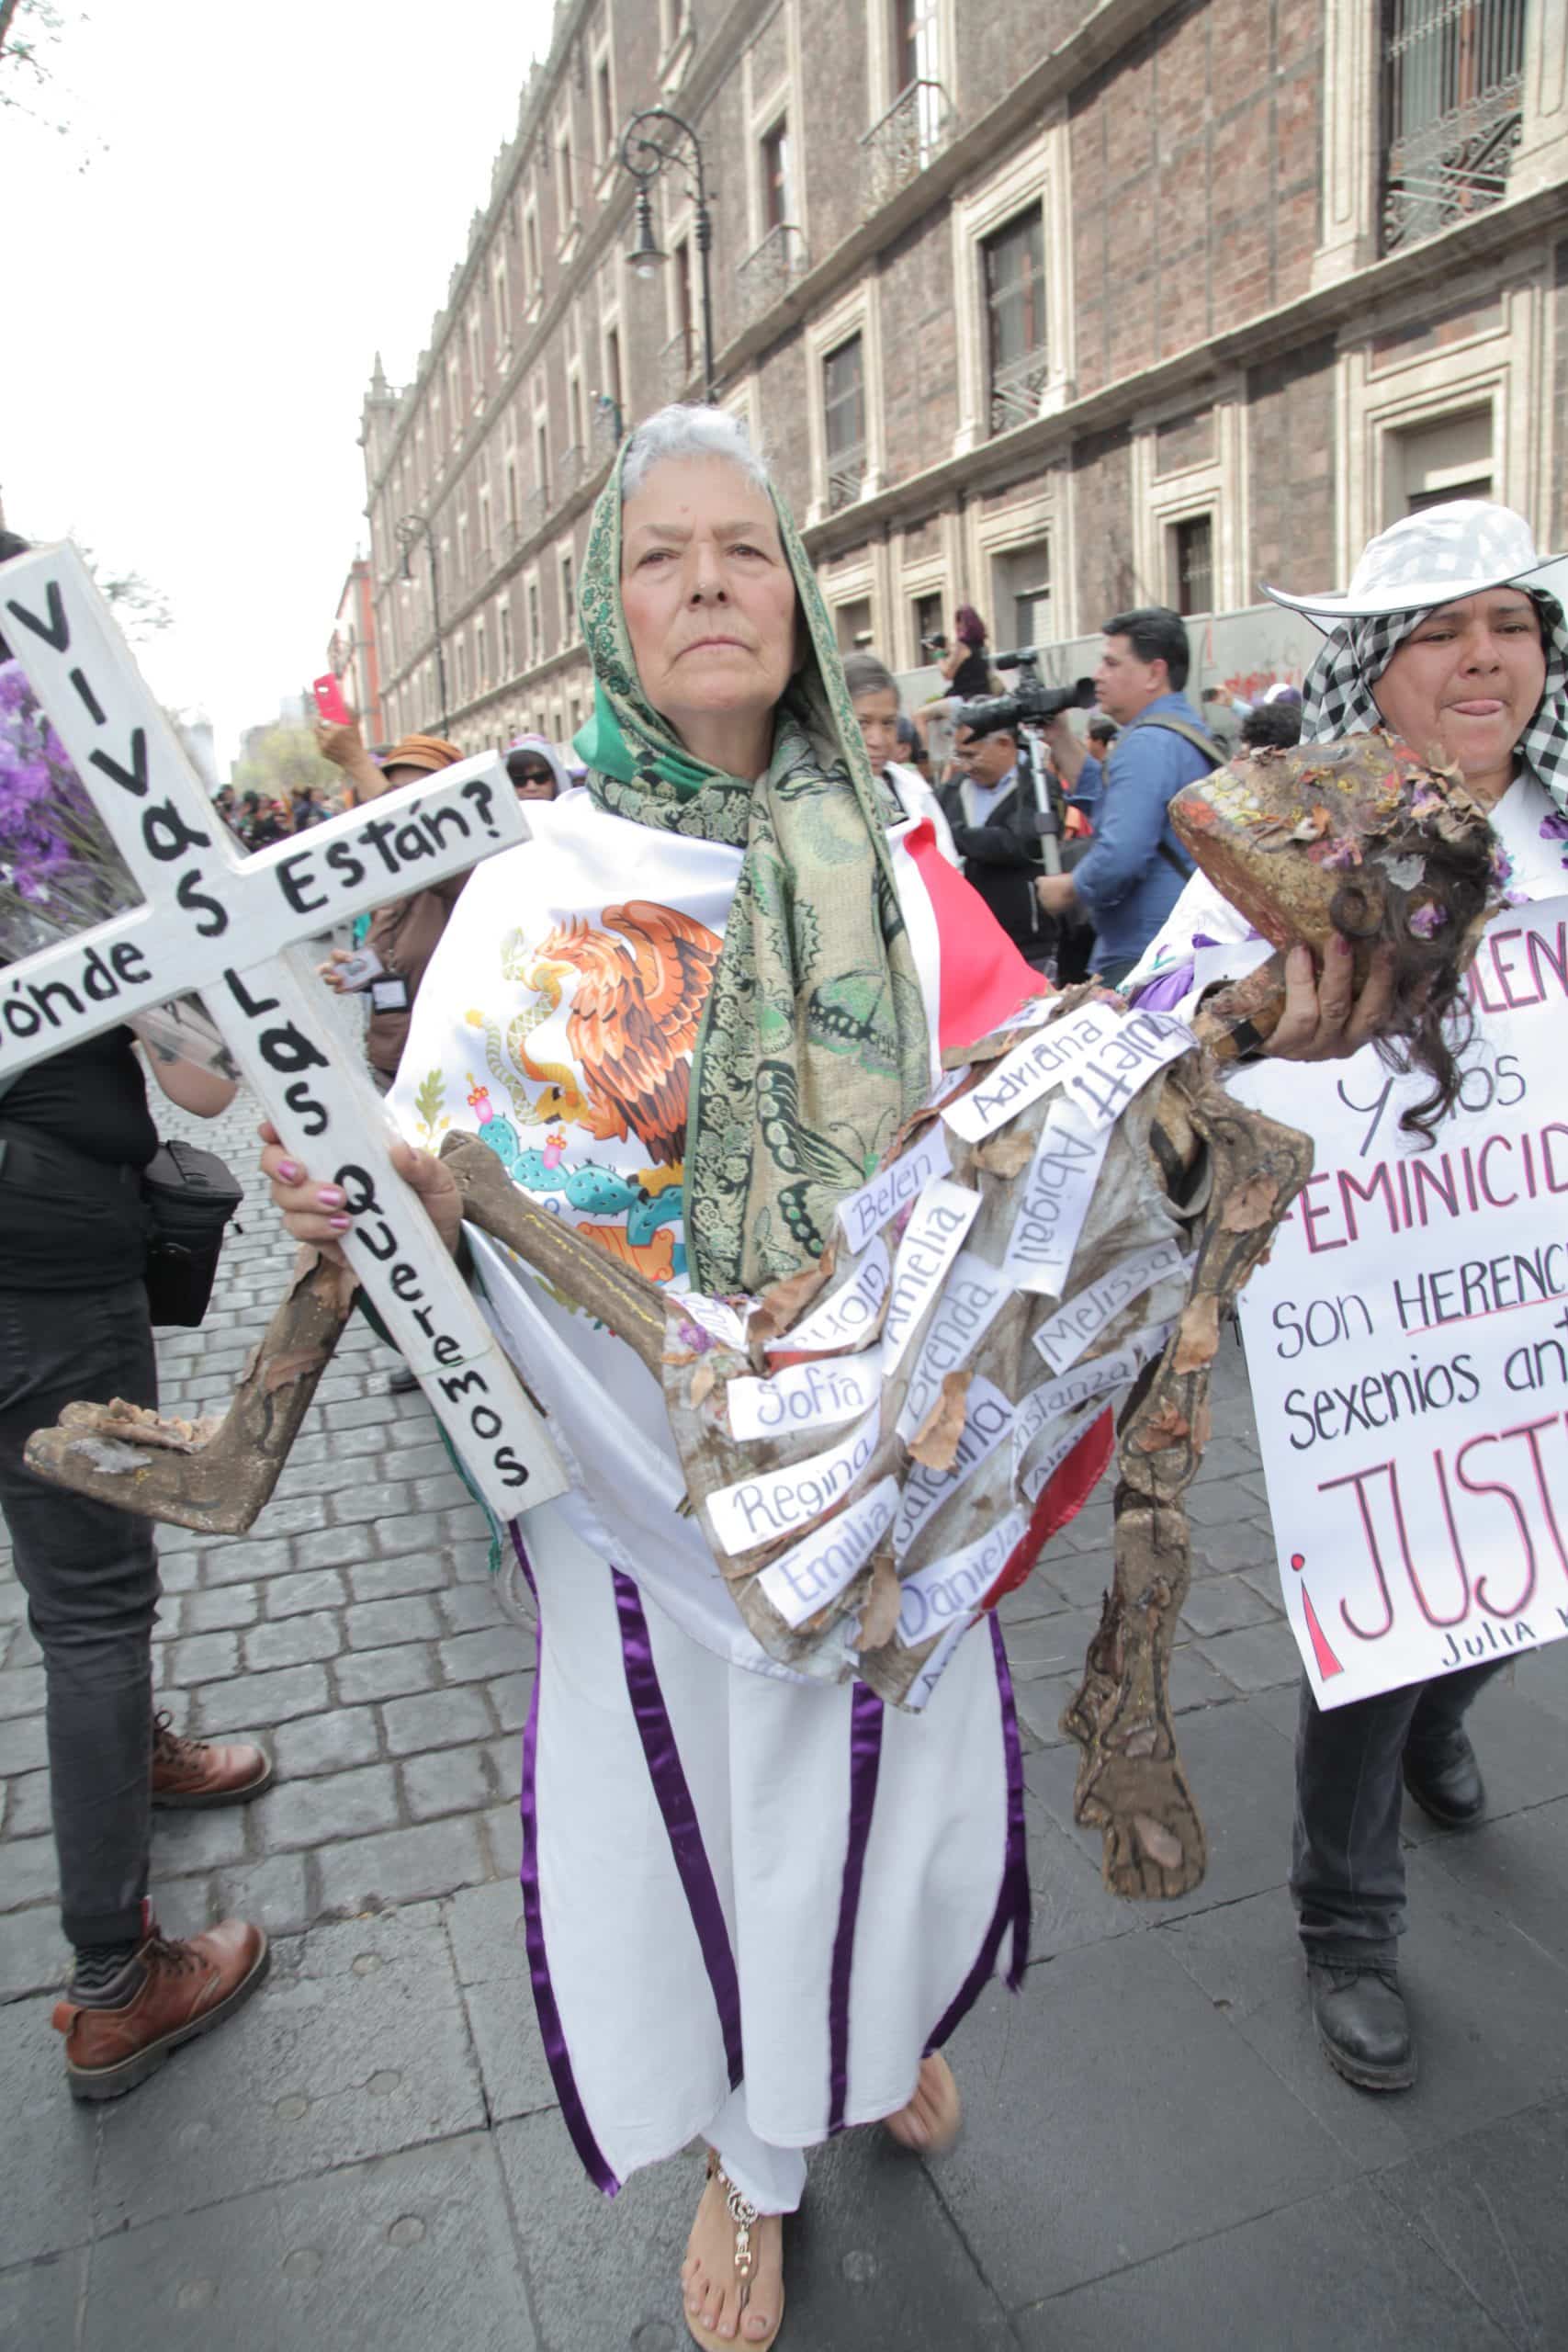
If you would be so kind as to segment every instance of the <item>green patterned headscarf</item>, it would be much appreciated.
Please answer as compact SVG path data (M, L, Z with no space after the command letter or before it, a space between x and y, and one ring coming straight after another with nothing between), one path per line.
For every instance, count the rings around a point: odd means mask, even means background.
M771 489L781 539L807 628L808 657L777 707L773 760L761 779L735 778L694 757L646 698L633 659L620 594L623 481L628 442L595 508L580 582L579 610L595 678L594 715L575 739L593 800L606 811L660 830L742 848L744 860L693 1058L684 1169L686 1243L694 1286L708 1295L759 1291L818 1258L829 1237L836 1202L872 1173L900 1123L924 1099L929 1079L927 1023L912 952L897 902L878 792L847 691L829 616L790 514Z

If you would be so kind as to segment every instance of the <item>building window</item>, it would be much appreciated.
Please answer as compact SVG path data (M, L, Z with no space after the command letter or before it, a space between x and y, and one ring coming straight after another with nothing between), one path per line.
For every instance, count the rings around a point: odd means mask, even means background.
M511 325L507 273L504 259L499 259L495 265L492 279L495 336L498 348L505 349L510 344Z
M918 664L924 665L941 658L932 642L943 633L943 600L940 591L931 591L912 599L912 613L915 656Z
M544 508L547 511L549 503L549 469L547 424L542 421L536 423L535 431L536 483Z
M499 637L501 667L503 679L510 680L515 666L512 606L509 599L503 599L499 605Z
M624 410L619 333L615 326L605 331L604 348L604 353L605 391L619 416Z
M453 350L448 356L446 371L447 386L447 424L449 435L454 441L461 436L463 414L460 384L460 365L457 351Z
M531 579L527 584L526 596L527 604L528 655L530 666L537 663L541 657L542 633L539 584L536 579Z
M763 228L766 234L794 222L794 200L791 175L791 160L787 117L781 117L761 139L761 149Z
M598 156L601 164L609 159L615 145L614 105L609 58L605 55L598 63L595 77L596 122L598 137Z
M459 632L455 640L455 653L457 695L459 705L466 703L469 695L468 646L466 634Z
M466 508L457 517L457 577L460 583L467 584L469 574L468 516Z
M1522 125L1527 0L1382 0L1380 94L1382 119L1382 251L1389 253L1428 237L1502 198ZM1537 0L1544 7L1561 6L1562 0Z
M1493 414L1490 403L1416 425L1387 432L1383 443L1384 526L1425 507L1461 498L1492 499L1498 494L1495 487Z
M488 483L482 484L479 495L479 540L481 553L487 556L491 553L492 543L490 490Z
M1181 519L1168 526L1168 566L1170 582L1168 601L1182 616L1210 614L1213 609L1213 516L1205 514Z
M542 273L536 210L531 208L525 214L525 262L530 301L542 294Z
M563 645L570 643L574 639L577 626L575 609L574 560L572 554L563 553L559 560L559 572L562 609L562 624L561 641Z
M474 631L476 690L482 691L491 684L488 653L488 633L483 616L476 619Z
M834 511L858 499L865 473L867 454L863 337L857 334L826 356L823 362L823 397L829 512Z
M867 649L873 641L872 605L869 597L863 597L837 605L834 616L837 641L840 652L848 653Z
M992 559L992 602L998 628L1007 648L1049 645L1054 636L1049 540L1042 537L1024 546L1001 551Z
M558 195L561 213L561 232L563 236L575 220L577 208L570 131L569 128L562 134L558 144Z
M995 435L1034 419L1047 378L1046 323L1043 211L1036 204L982 242L984 299L987 316L990 432Z
M509 527L514 531L519 519L517 469L514 458L509 455L505 465L506 517Z
M477 404L482 393L484 379L482 326L477 308L469 322L469 355L472 401Z

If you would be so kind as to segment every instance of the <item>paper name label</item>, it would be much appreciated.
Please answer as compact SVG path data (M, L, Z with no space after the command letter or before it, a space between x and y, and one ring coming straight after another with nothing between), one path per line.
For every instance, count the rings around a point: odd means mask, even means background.
M905 1646L914 1646L961 1619L968 1620L981 1605L1028 1527L1028 1513L1015 1509L973 1544L916 1572L904 1581L897 1637Z
M787 1624L794 1629L837 1597L862 1568L894 1520L898 1499L897 1481L889 1476L879 1481L868 1493L759 1574L758 1583Z
M1060 1084L1105 1044L1123 1017L1106 1005L1089 1004L1074 1014L1054 1022L1016 1046L965 1094L943 1109L942 1121L964 1140L977 1142L1020 1113L1051 1087Z
M966 1401L967 1412L952 1469L944 1474L913 1463L908 1474L894 1530L895 1557L904 1557L926 1522L949 1501L1010 1432L1013 1409L1003 1393L981 1375L970 1382Z
M915 1201L931 1180L951 1173L951 1156L942 1122L933 1122L914 1146L838 1205L838 1218L851 1250L858 1253L901 1208Z
M1028 1174L1009 1243L1004 1270L1015 1286L1060 1297L1111 1139L1110 1125L1095 1132L1070 1104L1055 1105L1043 1131Z
M1121 1261L1064 1305L1056 1316L1035 1330L1033 1343L1053 1373L1063 1373L1075 1363L1116 1314L1164 1277L1186 1273L1186 1261L1175 1238L1152 1243Z
M1145 1363L1164 1350L1173 1324L1145 1327L1107 1355L1099 1357L1036 1387L1017 1407L1012 1442L1015 1472L1031 1444L1052 1422L1096 1399L1108 1396L1130 1386Z
M767 1379L748 1377L730 1380L727 1391L730 1429L737 1440L765 1438L836 1426L868 1412L879 1403L883 1382L881 1351L874 1348L861 1354L807 1363L789 1368Z
M692 1292L679 1300L680 1312L722 1345L743 1353L747 1345L747 1331L750 1313L756 1302L749 1300L743 1311L725 1301Z
M1067 1078L1066 1091L1075 1110L1091 1131L1108 1130L1145 1082L1168 1062L1195 1047L1196 1041L1190 1028L1172 1014L1157 1012L1134 1012L1119 1023L1112 1035Z
M930 1184L918 1202L898 1248L882 1336L883 1370L886 1378L893 1378L926 1311L931 1304L980 1207L979 1193L940 1178Z
M870 1464L877 1446L879 1413L873 1410L841 1443L792 1465L763 1472L716 1491L708 1499L707 1510L723 1550L732 1556L768 1543L822 1516L847 1497L855 1481Z
M885 1243L879 1238L872 1243L853 1274L787 1335L767 1343L764 1353L815 1353L863 1345L874 1329L891 1282L891 1261Z
M1021 1483L1026 1499L1032 1507L1038 1499L1051 1477L1075 1449L1097 1419L1103 1407L1096 1405L1089 1408L1075 1419L1046 1447L1040 1459L1026 1469Z
M1013 1291L999 1272L973 1251L964 1250L954 1261L908 1385L906 1400L897 1423L897 1433L908 1443L937 1402L942 1379L970 1360Z

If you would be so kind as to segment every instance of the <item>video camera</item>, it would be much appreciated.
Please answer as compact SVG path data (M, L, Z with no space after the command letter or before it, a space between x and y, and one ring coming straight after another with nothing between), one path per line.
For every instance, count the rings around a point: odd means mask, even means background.
M979 738L1002 729L1016 733L1021 726L1045 725L1069 708L1091 709L1097 704L1093 679L1082 675L1067 687L1046 687L1038 677L1039 652L1035 647L1028 647L991 656L993 667L1021 672L1017 687L1008 695L961 701L952 714L955 724Z

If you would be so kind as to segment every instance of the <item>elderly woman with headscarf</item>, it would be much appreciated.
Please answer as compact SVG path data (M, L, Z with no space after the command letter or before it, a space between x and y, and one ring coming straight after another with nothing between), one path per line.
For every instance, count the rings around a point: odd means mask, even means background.
M594 712L580 737L589 786L530 811L531 842L478 868L423 989L392 1107L411 1139L465 1125L499 1151L513 1178L624 1264L715 1296L761 1291L820 1255L841 1198L863 1182L938 1076L940 1049L991 1028L1040 987L917 824L892 817L874 782L808 558L739 427L711 409L668 409L634 433L594 514L579 602L595 678ZM771 2344L782 2317L781 2219L800 2202L808 2149L844 2127L882 2120L909 2147L936 2150L957 2131L957 2087L939 2049L995 1970L1007 1932L1017 1977L1027 1928L1019 1740L999 1635L962 1642L924 1713L886 1711L863 1686L818 1680L776 1665L744 1626L689 1518L660 1396L630 1352L469 1227L467 1238L497 1327L547 1409L575 1491L516 1523L540 1606L539 1691L524 1751L525 1924L540 2027L569 2132L603 2190L703 2135L714 2154L682 2272L687 2324L699 2343ZM264 1159L296 1235L324 1242L349 1223L274 1147ZM949 958L920 887L919 858L929 855L973 919ZM422 1157L410 1170L454 1247L458 1200L444 1165Z
M870 1175L952 1053L996 1028L1042 986L917 822L894 823L877 790L809 559L739 427L712 409L671 408L633 433L593 515L579 603L595 679L586 788L531 813L532 841L477 869L422 994L392 1106L410 1139L465 1125L499 1154L515 1181L618 1261L717 1301L760 1291L815 1263L843 1199ZM701 2134L712 2155L682 2276L687 2327L698 2344L771 2345L783 2316L781 2222L801 2200L807 2150L845 2127L882 2121L905 2146L936 2154L958 2129L957 2086L939 2051L1008 1951L1018 1982L1029 1928L1021 1757L1007 1664L995 1618L960 1638L924 1712L892 1711L827 1657L785 1668L763 1652L737 1611L690 1516L660 1396L629 1351L470 1227L464 1235L495 1325L545 1408L574 1487L513 1530L539 1597L540 1667L523 1760L524 1920L540 2029L569 2133L592 2180L605 2191ZM273 1145L263 1160L296 1238L328 1244L351 1223L346 1208ZM459 1240L460 1199L445 1163L407 1150L400 1161L451 1248Z
M1323 742L1384 727L1434 763L1460 769L1471 796L1487 808L1508 890L1524 899L1562 894L1568 820L1568 634L1561 605L1538 581L1542 564L1524 519L1490 501L1457 501L1408 516L1369 543L1346 594L1301 597L1269 590L1277 602L1307 614L1327 635L1303 688L1303 741ZM1330 2064L1353 2085L1373 2090L1403 2089L1415 2080L1416 2049L1397 1975L1397 1940L1404 1927L1404 1868L1400 1835L1401 1780L1429 1816L1446 1827L1473 1823L1484 1809L1484 1788L1463 1719L1477 1692L1505 1657L1329 1709L1320 1709L1303 1676L1298 1727L1292 1885L1318 2036ZM1243 943L1247 926L1210 884L1193 881L1125 989L1145 1004L1181 1002L1190 993L1194 944ZM1305 1000L1272 1048L1310 1059L1343 1050L1344 1034ZM1292 950L1296 986L1305 987L1310 957Z

